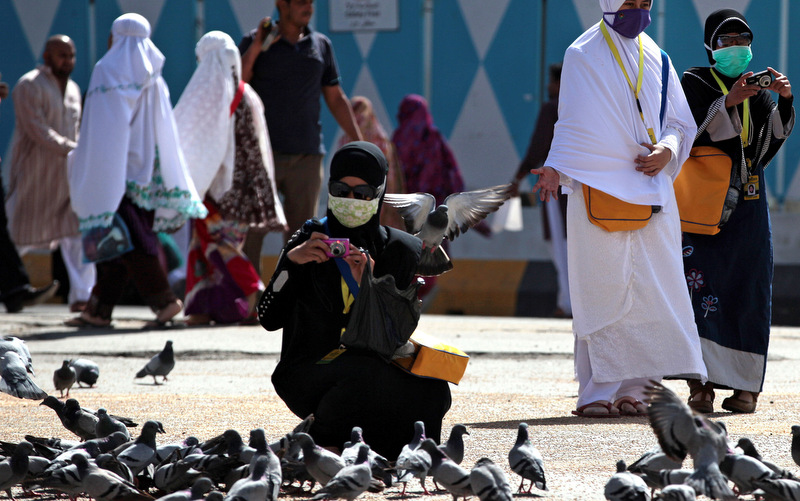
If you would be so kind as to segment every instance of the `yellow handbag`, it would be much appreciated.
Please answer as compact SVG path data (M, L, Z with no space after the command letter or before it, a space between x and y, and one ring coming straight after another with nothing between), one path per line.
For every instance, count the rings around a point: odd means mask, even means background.
M732 158L719 149L709 146L693 147L687 160L683 165L681 171L674 182L674 189L679 210L682 231L696 234L714 235L720 231L720 226L726 222L738 200L739 190L731 186L732 172Z
M409 357L394 359L393 363L407 372L422 377L444 380L457 385L465 373L469 358L466 353L455 347L444 343L433 336L428 335L416 330L409 339L415 346L414 353Z
M632 204L625 202L602 191L590 187L584 184L583 193L588 219L595 225L609 232L638 230L645 227L654 213L660 211L660 207L656 206Z

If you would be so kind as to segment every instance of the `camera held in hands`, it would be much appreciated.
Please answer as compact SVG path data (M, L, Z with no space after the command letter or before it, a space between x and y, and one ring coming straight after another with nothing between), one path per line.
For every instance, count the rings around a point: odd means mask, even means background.
M772 83L774 78L772 74L769 70L764 70L753 75L745 80L746 84L751 85L757 85L762 88L768 88Z
M329 249L324 252L329 257L337 258L338 257L344 257L349 255L349 239L345 238L338 238L334 239L323 239L322 242L328 245Z

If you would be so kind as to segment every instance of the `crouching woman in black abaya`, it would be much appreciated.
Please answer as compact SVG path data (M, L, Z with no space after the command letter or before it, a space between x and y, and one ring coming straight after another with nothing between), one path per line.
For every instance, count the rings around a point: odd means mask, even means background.
M359 425L372 449L392 460L413 437L415 421L424 421L427 437L439 441L443 417L450 407L451 399L448 383L440 380L420 378L409 374L372 352L351 348L340 351L340 337L348 322L354 299L335 259L325 254L329 247L322 239L349 238L351 254L341 259L359 284L366 262L370 258L374 277L392 275L401 291L412 284L421 251L421 241L408 233L379 224L388 164L379 148L368 142L353 142L344 146L334 154L331 163L326 221L310 220L292 236L280 255L276 269L258 307L259 322L267 330L283 329L281 358L271 378L275 389L293 413L302 418L312 413L316 416L310 432L318 445L340 448L349 438L352 427Z

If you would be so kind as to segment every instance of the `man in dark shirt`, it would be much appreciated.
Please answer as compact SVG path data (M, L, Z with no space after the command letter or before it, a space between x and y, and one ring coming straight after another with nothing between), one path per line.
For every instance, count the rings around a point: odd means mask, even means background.
M239 46L242 57L242 78L254 88L263 101L275 163L276 184L284 199L284 208L289 228L284 237L284 241L308 219L315 216L323 177L323 158L325 151L322 141L320 114L320 97L324 98L326 104L339 125L349 137L362 138L348 99L340 85L340 78L331 42L325 35L311 30L308 25L313 12L313 0L275 0L281 18L273 26L269 17L262 19L257 28L243 38ZM258 271L263 234L249 233L244 250Z

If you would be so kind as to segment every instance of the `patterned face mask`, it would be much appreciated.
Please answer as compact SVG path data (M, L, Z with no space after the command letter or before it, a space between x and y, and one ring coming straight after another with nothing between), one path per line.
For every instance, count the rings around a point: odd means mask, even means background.
M380 202L379 198L371 200L361 200L353 198L347 198L335 197L329 194L328 199L328 207L339 222L346 227L353 228L360 226L366 223L377 213Z

